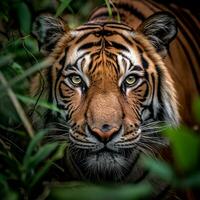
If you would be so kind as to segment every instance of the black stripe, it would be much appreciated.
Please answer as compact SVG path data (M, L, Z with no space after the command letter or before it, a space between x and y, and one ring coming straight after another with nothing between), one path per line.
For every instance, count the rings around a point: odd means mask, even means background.
M142 66L146 69L148 69L149 64L142 54L140 54L141 58Z
M161 87L163 86L161 84L162 80L163 74L159 66L157 64L155 67L157 73L158 81L157 90L158 92L157 97L158 95L158 100L162 105L162 97L161 99L162 95L161 93L162 89Z
M198 25L200 24L196 24L196 23L191 16L191 13L189 13L185 11L184 10L184 15L186 15L188 23L189 24L191 25L191 29L194 29L192 28L197 27L197 28L194 32L193 30L193 34L191 35L196 34L196 36L194 36L194 38L199 39L200 32L199 27ZM194 19L195 17L198 22L199 22L199 18L198 20L193 14Z
M90 71L92 69L93 63L93 59L91 59L91 60L88 67L88 71Z
M97 63L93 66L92 67L90 71L91 73L95 73L94 72L96 69L98 65L98 63Z
M156 3L154 2L150 1L152 2L143 1L143 4L147 6L150 10L154 12L158 12L156 9L156 8L160 10L158 11L163 10L162 8L158 7L159 6L154 4ZM152 5L153 3L154 5ZM154 8L154 6L155 6L155 7Z
M143 49L139 46L136 46L138 50L138 51L141 55L143 53ZM138 43L137 42L137 44L138 44Z
M200 55L198 50L195 44L199 45L197 44L199 43L195 43L194 45L194 42L190 37L186 31L184 30L184 26L178 21L177 20L178 26L178 30L179 28L181 32L186 39L186 40L191 48L193 53L194 53L195 57L198 58L199 58L199 54ZM194 38L195 42L197 38L198 40L198 36L196 39Z
M138 65L134 65L134 66L133 70L136 71L143 71L142 67ZM131 67L132 67L132 66L131 65Z
M83 45L79 47L77 51L83 50L91 48L95 46L101 46L101 40L97 42L91 42L84 44Z
M133 29L127 25L125 24L119 23L121 24L117 23L114 25L113 21L111 25L110 23L108 27L111 28L113 28L117 29L115 28L127 31L133 31Z
M82 27L75 29L75 31L81 31L92 30L100 28L99 26L89 26L89 24L87 24Z
M57 107L61 110L65 110L65 106L60 104L57 104Z
M147 88L144 94L144 98L145 100L148 96L149 94L149 90L148 85L147 83Z
M122 44L120 44L116 42L112 41L112 46L117 49L129 52L129 49L125 46Z
M93 16L90 20L92 20L104 17L110 17L108 11L107 10L102 12L101 12ZM117 15L116 11L112 11L112 17L116 17Z
M138 86L134 88L134 91L138 90L139 88L145 84L147 83L144 81L142 81Z
M56 90L57 86L59 80L62 75L62 72L65 66L65 63L64 63L61 68L58 72L57 75L55 82L54 90L56 94ZM66 48L65 51L65 53L62 59L63 60L64 59L66 59L67 55L68 48ZM59 102L56 95L55 93L55 98L58 105L58 103ZM64 62L62 60L61 64Z
M60 96L62 97L60 98L64 98L69 97L64 95L63 94L63 90L62 92L61 86L63 83L66 87L66 83L63 81L61 81L58 88Z
M191 15L186 15L188 16L184 15L187 13L182 11L184 10L179 11L178 9L174 9L172 6L172 9L174 12L179 18L184 25L190 32L193 38L195 38L195 42L197 39L199 42L199 36L200 34L199 27L197 27L197 25L192 21L194 20L189 16ZM190 19L188 18L190 17ZM198 42L197 44L199 44Z
M87 32L89 33L84 33L76 42L75 44L78 44L79 43L93 33L94 32Z
M131 65L133 65L133 64L130 59L130 58L123 54L124 53L119 52L118 54L127 59L130 61Z
M190 69L192 70L192 74L194 78L194 79L197 89L200 88L200 84L198 78L199 80L198 75L195 70L193 66L193 64L189 54L186 48L180 39L181 38L178 38L178 42L179 42L187 58L190 65Z
M156 117L155 119L156 116L154 114L153 102L155 94L155 76L154 78L153 73L151 73L152 83L153 83L152 88L152 97L151 102L148 108L151 114L150 115L154 117L152 117L155 121Z
M113 31L113 34L119 35L130 45L134 44L133 43L129 38L126 38L128 37L124 35L119 32L115 31Z
M68 114L70 120L71 118L71 117L74 111L73 108L73 103L69 103L71 104L68 104L66 108L64 109L68 111Z
M161 121L164 120L164 116L165 112L164 107L162 96L162 92L161 94L162 88L162 79L163 75L161 70L159 66L157 65L156 64L155 68L157 72L157 76L158 78L157 83L158 81L157 88L157 95L158 101L160 105L159 107L159 111L157 113L157 119Z
M75 63L71 65L73 70L74 67L74 70L77 70L77 64L79 60L85 57L85 55L87 55L91 53L91 51L85 51L81 56L76 59ZM67 69L67 68L66 67L66 69Z
M94 33L96 37L105 36L109 36L113 35L113 32L109 30L102 29Z
M126 13L128 11L129 12L138 18L143 21L145 20L145 16L139 11L135 8L134 9L133 5L130 5L126 3L119 3L115 6L119 9L123 9Z

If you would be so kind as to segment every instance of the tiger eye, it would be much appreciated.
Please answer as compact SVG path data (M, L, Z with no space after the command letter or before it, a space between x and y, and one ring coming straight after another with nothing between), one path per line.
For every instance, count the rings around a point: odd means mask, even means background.
M136 79L134 75L130 75L125 79L125 83L128 85L133 85L136 81Z
M82 83L82 80L80 76L78 75L74 75L70 76L70 78L71 82L75 85L78 85Z

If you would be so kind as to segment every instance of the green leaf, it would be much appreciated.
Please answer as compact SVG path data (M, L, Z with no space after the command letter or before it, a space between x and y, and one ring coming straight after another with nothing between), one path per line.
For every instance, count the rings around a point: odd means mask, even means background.
M157 176L170 183L173 179L175 176L174 172L173 171L173 170L170 165L165 162L160 160L156 160L152 158L144 156L145 157L142 157L141 161L144 166L145 167L149 169L150 171L151 172Z
M108 187L110 186L105 187L92 185L88 185L76 187L71 187L67 188L67 187L63 185L62 187L58 188L59 187L51 189L50 198L48 199L54 199L54 200L58 199L60 200L64 199L77 200L106 200L106 199L113 200L129 200L140 199L144 197L146 197L151 193L152 189L150 185L148 184L139 184L135 185L126 185L115 187Z
M9 65L12 63L15 56L12 54L8 54L6 55L0 56L0 68L4 66Z
M59 144L59 147L55 153L52 157L51 160L53 161L58 160L62 158L63 158L63 157L65 153L66 148L68 144L66 143L62 143L64 144Z
M36 40L29 36L27 37L25 37L24 41L24 45L26 49L27 53L31 54L35 53L39 53L38 45ZM32 54L31 56L33 56Z
M16 73L16 75L19 75L23 73L24 72L23 68L19 63L13 62L11 66Z
M34 104L38 103L36 104L38 105L45 108L58 112L61 112L55 104L52 104L44 100L39 100L37 101L37 99L31 97L25 96L18 94L16 95L18 99L25 103L30 104L36 105Z
M2 199L7 200L18 200L19 198L18 199L18 194L15 192L11 190L10 190L8 191L7 191L4 198Z
M55 14L56 17L60 16L63 12L69 5L72 0L62 0L56 11L56 16Z
M112 11L111 6L109 0L105 0L106 5L108 10L109 17L112 18Z
M41 169L37 171L35 175L34 175L32 180L31 181L29 185L30 188L34 187L38 182L48 171L52 164L52 161L50 160L48 160Z
M46 132L46 130L45 132L44 130L40 132L33 137L35 138L33 138L28 146L26 153L23 160L23 164L25 168L26 168L29 162L29 160L33 152L37 146L43 138Z
M190 130L187 128L183 126L179 127L181 128L173 129L169 129L163 134L166 134L168 137L171 143L172 149L174 155L174 159L176 164L182 172L187 171L194 170L197 165L199 161L200 155L200 137L196 135Z
M31 26L31 14L29 9L27 5L23 2L20 2L15 5L15 6L20 26L20 29L23 34L30 34Z
M18 136L22 136L25 137L26 135L26 133L24 131L20 130L14 129L11 127L7 127L1 124L0 123L0 128L3 130L11 132L9 133L14 133L18 135Z
M49 169L53 164L54 161L59 159L63 158L64 154L64 151L66 147L66 144L61 144L63 145L60 145L56 152L53 155L44 165L40 170L36 172L36 173L33 177L33 179L29 185L31 186L29 187L32 187L47 173Z
M38 152L34 155L29 158L27 167L30 168L34 169L37 165L45 159L55 150L58 145L58 143L49 143L51 144L47 144L39 148Z
M6 178L5 175L1 174L0 174L0 186L1 190L8 190L7 176Z

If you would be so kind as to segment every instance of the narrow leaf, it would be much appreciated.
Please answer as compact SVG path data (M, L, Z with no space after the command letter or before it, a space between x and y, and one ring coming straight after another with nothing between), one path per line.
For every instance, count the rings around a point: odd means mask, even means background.
M69 5L71 1L72 0L62 0L56 11L56 17L60 16L63 12Z
M103 187L99 186L89 185L84 186L75 188L76 187L70 188L65 187L57 188L53 188L51 191L50 195L50 199L57 199L62 200L66 199L75 200L104 200L108 199L111 200L125 200L123 199L130 200L141 199L148 196L151 192L152 188L149 184L139 184L137 185L126 185L119 187Z
M50 143L52 144L47 144L41 147L36 154L29 158L27 167L30 168L34 169L35 167L45 159L55 150L58 145L58 143Z
M149 169L150 171L151 172L157 176L168 182L171 182L175 176L173 170L170 166L170 165L165 162L160 160L156 160L145 156L145 157L142 158L141 161L145 167Z
M40 170L36 172L36 173L33 177L33 179L30 184L30 187L33 187L48 171L51 166L52 166L54 161L62 158L64 154L64 151L66 147L66 144L61 144L63 145L60 145L56 152L53 155L44 165Z
M29 34L31 29L31 14L29 9L27 5L23 2L20 2L16 4L16 8L18 20L19 20L20 28L20 29L23 34Z
M27 149L26 153L24 157L23 164L25 167L25 169L28 164L30 158L33 152L37 146L39 142L43 139L44 135L46 132L47 131L42 130L44 131L42 131L35 135L33 139L31 141Z
M58 112L61 112L56 105L50 103L44 100L39 100L38 102L37 99L30 97L18 94L16 95L18 99L25 103L30 104L31 104L35 105L37 101L37 106L38 105L45 108Z

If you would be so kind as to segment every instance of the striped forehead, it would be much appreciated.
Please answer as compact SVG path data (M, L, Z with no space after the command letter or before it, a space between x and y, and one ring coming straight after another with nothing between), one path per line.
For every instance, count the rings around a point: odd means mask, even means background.
M94 66L94 61L97 66L101 66L104 61L104 66L109 65L105 63L111 63L116 69L114 70L120 73L125 73L133 68L134 65L141 65L141 59L139 53L138 48L134 40L134 31L130 28L122 24L115 23L97 24L89 23L78 28L71 32L71 33L74 38L69 47L69 53L67 57L67 61L71 66L76 67L79 71L84 72L91 70L92 72L98 68Z

